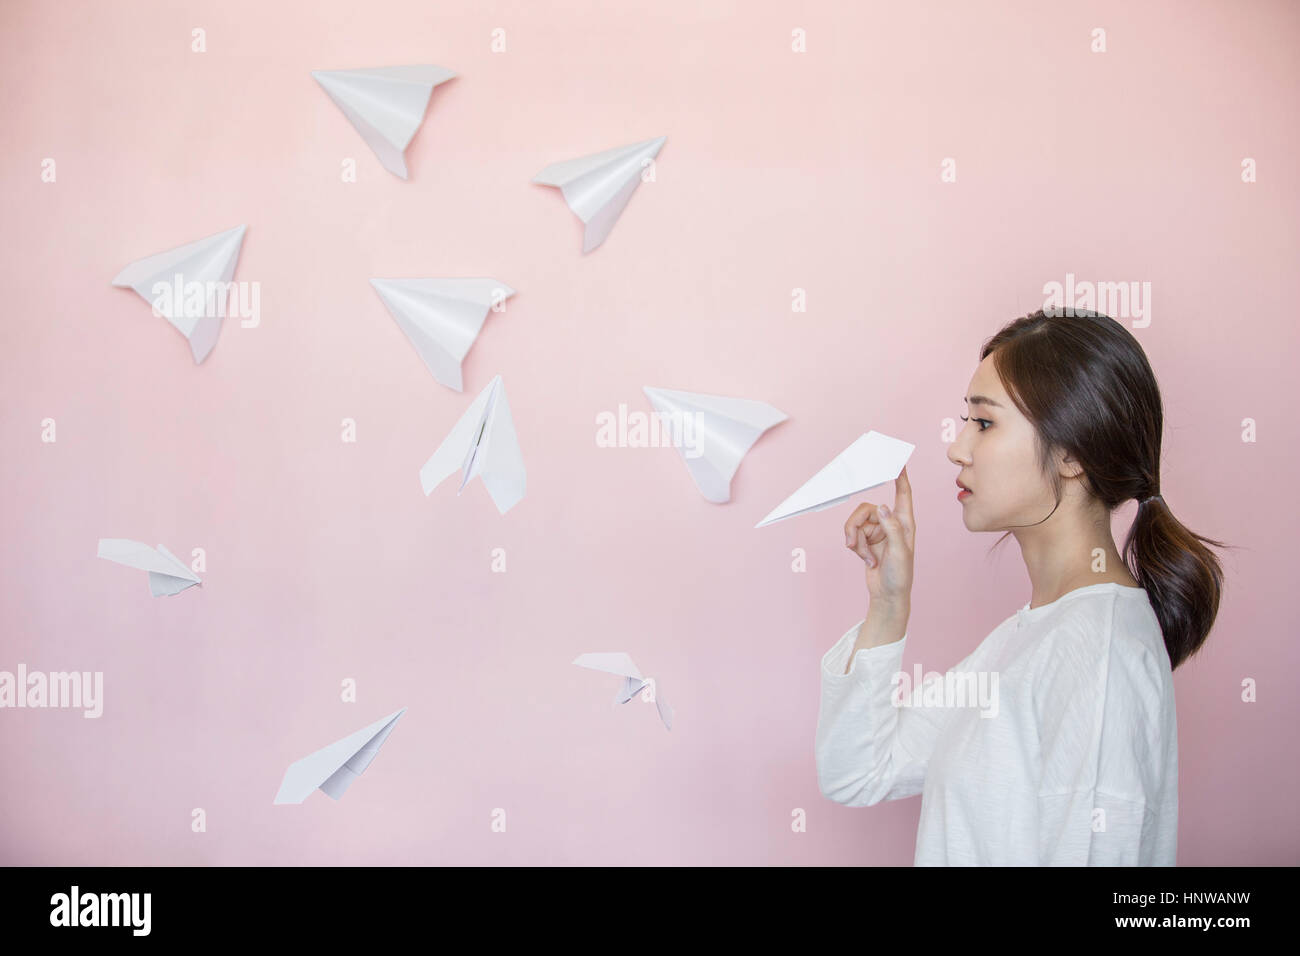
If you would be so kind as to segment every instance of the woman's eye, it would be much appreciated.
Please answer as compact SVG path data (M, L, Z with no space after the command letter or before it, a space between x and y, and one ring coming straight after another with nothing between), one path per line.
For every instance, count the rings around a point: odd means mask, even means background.
M979 423L983 423L984 426L988 426L992 424L992 421L980 418L976 418L975 421ZM961 421L967 421L969 420L967 416L961 416ZM980 430L981 432L987 429L985 427L981 427Z

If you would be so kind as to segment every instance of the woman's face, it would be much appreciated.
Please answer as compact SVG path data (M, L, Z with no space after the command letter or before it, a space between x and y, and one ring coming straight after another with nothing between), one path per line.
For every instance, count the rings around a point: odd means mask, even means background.
M1034 428L1013 403L1002 386L990 354L978 365L965 396L968 420L949 447L948 459L960 468L955 478L974 493L963 496L960 503L965 527L971 531L1002 531L1037 524L1052 512L1056 501L1050 485L1042 475L1037 456Z

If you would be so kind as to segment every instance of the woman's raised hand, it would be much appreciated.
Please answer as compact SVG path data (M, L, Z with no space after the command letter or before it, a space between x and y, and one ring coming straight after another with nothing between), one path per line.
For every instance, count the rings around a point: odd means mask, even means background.
M868 502L862 503L853 511L845 525L846 547L858 554L866 565L866 580L871 602L884 601L909 604L912 584L915 530L910 483L904 466L895 483L895 504L893 508Z

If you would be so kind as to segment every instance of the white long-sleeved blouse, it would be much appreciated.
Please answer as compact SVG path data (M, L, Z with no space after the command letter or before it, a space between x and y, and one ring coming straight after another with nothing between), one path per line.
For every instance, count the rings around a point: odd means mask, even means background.
M974 651L943 676L928 674L921 694L903 694L909 685L898 680L906 639L858 651L847 674L844 669L862 621L850 628L823 657L815 758L821 793L833 801L856 808L922 793L915 865L1175 865L1177 828L1177 730L1171 666L1147 591L1110 582L1082 587L1036 609L1026 606L995 628Z

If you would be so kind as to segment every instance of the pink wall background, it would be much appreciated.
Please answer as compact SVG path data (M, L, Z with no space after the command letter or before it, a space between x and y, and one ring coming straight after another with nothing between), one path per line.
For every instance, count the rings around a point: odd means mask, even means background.
M1190 528L1229 541L1227 598L1205 652L1176 674L1180 743L1180 865L1297 863L1294 612L1294 279L1300 244L1298 7L1287 2L808 4L764 3L222 3L5 3L0 9L3 250L0 669L104 671L104 716L68 710L0 710L0 862L11 864L910 864L920 798L849 810L819 795L813 753L821 655L866 609L861 563L841 545L844 506L755 531L752 525L865 429L909 439L919 538L907 667L948 668L1030 595L1015 541L986 561L994 537L964 531L941 427L958 414L983 338L1043 302L1042 285L1065 278L1152 282L1152 325L1137 331L1162 384L1167 416L1162 492ZM790 415L751 450L724 506L703 501L674 450L595 447L595 416L624 404L646 412L643 384L765 400ZM236 278L262 284L260 328L228 319L211 358L196 368L183 338L113 278L128 262L246 222ZM371 276L495 276L519 291L504 315L491 315L466 361L463 396L436 383L368 283ZM432 62L460 75L435 91L403 182L385 171L309 71ZM527 497L502 518L480 483L423 496L416 473L474 396L502 374L528 468ZM641 185L605 245L582 257L580 224L556 190L529 182L546 164L665 134L656 183ZM299 807L271 805L288 764L402 706L409 708L372 766L339 803L317 792ZM141 573L95 558L98 537L125 537L209 555L203 587L154 600ZM616 679L572 666L579 652L627 650L677 710L669 733L648 704L611 705ZM342 679L359 681L358 703L339 702ZM1242 679L1259 681L1258 703L1240 703ZM358 443L339 441L342 418L357 419ZM939 182L943 157L957 159L958 182ZM491 573L491 549L507 549L508 573ZM791 549L807 549L808 573L791 573ZM1258 183L1241 182L1242 158L1257 159ZM792 288L807 289L808 312L791 313ZM207 30L207 53L190 52L192 28ZM346 156L357 159L358 183L339 181ZM807 30L807 54L789 51L794 28ZM190 832L192 808L207 811L207 833ZM57 420L57 443L40 442L44 417ZM495 807L507 810L507 833L490 832ZM492 29L505 29L507 53L490 52ZM1258 442L1240 440L1244 417L1258 422ZM793 809L807 810L808 832L791 832ZM57 183L40 181L45 157L57 160ZM1098 25L1109 51L1089 52Z

